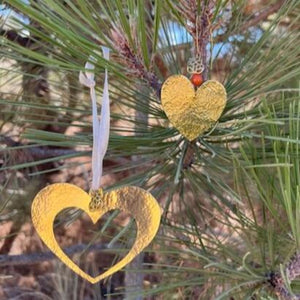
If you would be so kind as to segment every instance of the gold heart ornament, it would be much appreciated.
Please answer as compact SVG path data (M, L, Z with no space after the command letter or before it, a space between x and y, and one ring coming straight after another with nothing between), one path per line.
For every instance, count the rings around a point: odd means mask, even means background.
M164 82L161 92L161 99L163 108L172 125L184 136L191 141L212 127L220 117L225 107L227 99L226 91L223 85L217 81L211 80L205 82L195 91L194 87L188 78L182 75L173 75Z
M91 196L81 189L76 186L65 183L51 185L41 190L34 199L32 205L32 221L39 235L43 241L59 259L80 276L94 284L104 278L113 274L121 269L143 250L152 240L156 234L159 227L161 214L160 207L155 199L151 194L140 188L136 187L124 187L108 193L104 193L99 206L95 211L90 209ZM109 269L96 277L90 276L80 268L66 255L57 242L53 230L53 224L57 214L67 208L78 208L88 214L94 224L107 212L113 210L118 209L129 214L135 219L137 227L137 234L136 239L130 251L124 258Z

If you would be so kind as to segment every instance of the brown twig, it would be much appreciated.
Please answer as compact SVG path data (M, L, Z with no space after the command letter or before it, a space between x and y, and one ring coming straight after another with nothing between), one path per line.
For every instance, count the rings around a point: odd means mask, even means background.
M154 62L162 77L166 79L169 75L169 71L162 58L160 54L156 53L153 58Z
M44 146L36 146L32 145L31 147L27 144L23 144L20 142L16 141L10 137L6 136L0 135L0 144L1 142L4 144L9 147L21 147L21 151L27 153L26 157L30 156L31 157L35 159L42 159L46 158L62 156L69 155L82 154L86 153L88 156L88 152L84 151L78 151L70 149L55 148L51 147L51 148ZM5 148L0 152L10 151L12 150L6 150ZM22 148L22 146L26 147L27 148ZM29 146L28 148L25 146Z
M57 257L50 251L45 252L35 253L16 255L0 255L0 266L2 267L6 266L29 265L51 260ZM88 252L105 250L110 248L108 244L96 244L90 246L86 244L75 245L70 247L64 248L63 251L69 256L83 251ZM114 249L121 248L114 245Z
M22 70L24 72L22 85L24 90L23 96L26 100L26 95L34 95L40 98L48 99L49 95L49 84L47 80L48 73L48 69L44 67L31 63L26 62L26 63L21 64ZM14 42L14 43L26 48L32 48L36 43L32 36L28 38L29 37L23 37L19 35L17 31L13 30L8 30L0 29L0 36L4 36L8 40ZM26 74L35 74L39 76L35 79L31 76L26 76ZM33 49L39 53L43 47Z
M180 14L182 14L186 19L185 27L192 37L194 46L194 57L201 57L204 68L203 75L204 80L208 80L208 65L207 61L208 57L207 52L207 46L209 42L212 32L212 27L211 23L212 13L215 4L213 0L207 1L203 1L191 0L180 0L177 8ZM201 5L201 9L199 11L198 5Z
M286 1L287 0L280 0L275 3L259 13L252 18L244 24L239 28L240 32L242 32L248 29L249 28L254 26L260 23L264 20L265 20L271 15L278 11L281 7Z
M271 5L262 11L258 13L252 18L246 22L240 27L238 28L238 32L241 33L245 31L251 27L256 26L267 19L269 16L277 12L282 6L286 1L287 0L280 0L278 1L272 5ZM216 42L221 42L225 40L228 36L228 32L223 34L219 35L213 40ZM234 34L231 31L230 35Z
M4 36L5 37L10 41L16 42L18 44L24 47L28 47L31 45L32 41L30 38L23 37L19 35L16 31L12 30L8 30L0 29L0 36Z

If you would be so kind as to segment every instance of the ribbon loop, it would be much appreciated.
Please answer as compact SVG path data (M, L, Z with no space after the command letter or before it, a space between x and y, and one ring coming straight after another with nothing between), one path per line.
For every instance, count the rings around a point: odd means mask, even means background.
M79 78L80 83L91 89L90 90L90 94L92 103L93 127L93 139L92 162L92 181L91 190L96 191L101 187L101 180L103 168L103 160L107 150L109 138L110 126L110 103L109 96L108 73L107 68L105 68L105 76L103 93L102 98L102 104L100 120L99 119L97 109L97 104L95 88L94 72L95 66L90 61L97 61L93 56L90 56L90 60L85 65L86 72L80 72ZM102 47L103 57L107 60L109 60L109 54L110 50L106 47Z
M89 78L82 72L80 72L79 76L79 80L81 84L82 84L89 88L94 88L95 86L95 82L94 80Z

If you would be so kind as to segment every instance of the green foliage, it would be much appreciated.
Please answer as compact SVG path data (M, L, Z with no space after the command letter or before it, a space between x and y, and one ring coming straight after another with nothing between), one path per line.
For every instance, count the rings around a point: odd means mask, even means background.
M262 28L253 27L242 32L238 30L248 21L242 12L246 1L237 1L231 5L232 19L224 27L214 32L210 45L211 59L211 76L217 76L226 86L228 102L223 115L211 131L198 138L192 146L172 128L160 106L160 99L150 86L146 75L153 72L162 83L166 74L185 73L186 63L191 54L192 42L185 29L186 20L178 11L179 1L154 1L154 5L142 0L64 1L51 0L31 1L29 5L20 0L9 0L9 5L30 19L30 24L21 24L21 28L28 30L34 40L34 48L26 47L2 37L0 53L3 57L15 60L19 65L33 64L49 71L48 81L51 86L51 96L48 103L41 103L40 99L22 96L22 90L7 94L2 92L0 102L2 127L10 122L26 128L22 137L33 144L8 147L4 149L9 157L17 151L42 145L71 150L78 146L85 146L85 150L14 164L4 164L1 170L27 170L33 177L70 166L67 161L63 167L38 170L34 167L51 162L89 155L92 142L91 123L87 121L91 108L87 93L77 82L77 75L91 55L95 58L96 76L100 79L96 89L100 96L104 67L109 69L112 108L111 133L107 158L117 162L120 157L136 157L105 168L105 174L128 172L129 176L110 186L108 190L124 185L139 185L150 190L161 201L164 210L161 232L153 244L160 260L144 272L160 274L161 280L157 286L145 291L145 295L158 294L166 299L178 290L185 299L193 299L196 286L200 291L200 299L228 299L231 295L239 299L271 299L275 296L268 281L271 272L279 272L293 254L300 250L300 193L299 152L300 108L299 104L300 46L299 32L295 25L299 24L299 6L297 1L286 1L277 14ZM120 31L135 56L141 59L136 71L120 51L115 31ZM218 0L213 13L213 22L219 22L225 18L228 1ZM32 76L16 65L10 72L12 82L23 76ZM100 44L109 47L113 54L110 63L101 57ZM66 97L66 76L72 76L73 97ZM231 70L226 72L212 71L220 59ZM193 164L189 168L184 163L191 146L194 152ZM69 124L81 130L71 136L64 133ZM166 69L165 75L154 62L158 56ZM61 129L56 132L44 130L49 123ZM3 202L2 209L10 209L11 203ZM281 21L289 18L288 25L281 27ZM212 43L221 35L221 42ZM138 76L144 67L145 76ZM46 51L36 51L36 47ZM145 117L137 118L138 113Z

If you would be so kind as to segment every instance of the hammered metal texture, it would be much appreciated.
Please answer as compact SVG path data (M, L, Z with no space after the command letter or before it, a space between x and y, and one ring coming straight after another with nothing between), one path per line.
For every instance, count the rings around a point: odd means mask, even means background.
M160 207L154 197L146 191L137 187L124 187L108 193L104 193L102 203L97 211L90 211L89 206L91 199L90 195L76 186L65 183L49 185L39 192L33 201L32 206L32 221L39 235L43 241L60 260L76 273L93 284L118 271L131 261L136 256L150 243L156 234L159 227L161 214ZM58 213L67 208L74 208L74 207L82 210L88 214L94 224L107 212L113 210L118 209L129 214L135 219L137 227L137 234L136 239L132 247L126 256L120 261L103 273L95 277L90 276L75 264L63 251L57 242L54 234L53 227L54 220Z
M162 87L161 96L162 105L164 110L172 125L184 136L191 141L211 128L220 117L225 107L227 99L226 91L223 85L217 81L211 80L205 82L195 92L194 87L188 78L182 75L173 75L166 80Z

